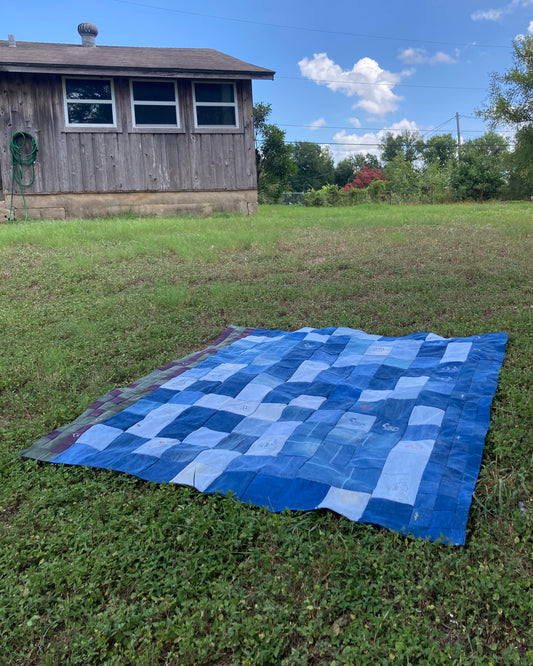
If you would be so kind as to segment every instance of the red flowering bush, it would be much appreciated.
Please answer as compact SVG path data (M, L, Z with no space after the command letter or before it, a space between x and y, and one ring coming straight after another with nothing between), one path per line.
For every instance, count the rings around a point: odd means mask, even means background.
M352 189L366 189L372 182L377 180L384 181L387 179L380 168L371 169L366 166L363 166L360 171L355 173L353 181L344 186L343 191L349 191Z

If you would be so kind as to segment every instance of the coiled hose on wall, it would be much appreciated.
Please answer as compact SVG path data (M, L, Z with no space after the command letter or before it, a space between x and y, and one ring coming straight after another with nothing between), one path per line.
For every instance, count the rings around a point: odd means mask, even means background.
M24 189L31 186L35 179L35 163L38 150L36 141L32 135L22 131L13 133L10 144L10 151L12 159L12 182L11 203L9 216L9 220L12 221L14 191L17 184L20 189L24 203L25 213L25 220L27 220L28 214L24 191ZM24 167L31 166L31 177L28 182L24 183Z

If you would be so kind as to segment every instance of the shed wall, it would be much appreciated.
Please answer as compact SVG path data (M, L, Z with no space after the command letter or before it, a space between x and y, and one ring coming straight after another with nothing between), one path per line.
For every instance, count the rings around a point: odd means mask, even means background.
M255 153L251 80L236 81L239 118L239 129L194 130L192 82L186 79L178 81L181 123L180 130L138 129L132 127L129 79L125 77L114 77L117 120L117 128L66 128L64 118L62 80L60 75L0 73L0 179L5 195L11 191L11 160L9 145L14 131L27 131L35 137L39 150L35 167L35 182L27 191L34 194L118 192L168 192L244 190L256 188Z
M183 215L208 215L216 211L225 211L246 214L253 214L257 212L257 191L252 189L245 190L172 192L131 192L95 193L27 194L25 207L21 195L15 195L12 207L9 197L0 202L0 221L7 220L11 211L12 219L23 220L27 210L28 219L84 219L120 215L166 216Z

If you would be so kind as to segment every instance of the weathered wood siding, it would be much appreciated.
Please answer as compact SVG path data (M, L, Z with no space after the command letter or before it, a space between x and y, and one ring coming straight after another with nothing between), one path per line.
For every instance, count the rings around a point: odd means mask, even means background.
M35 137L38 147L34 185L27 191L35 193L154 191L187 191L248 189L256 187L255 150L253 126L253 107L251 81L236 81L240 129L234 130L194 130L192 81L178 80L181 128L177 130L140 130L132 127L129 79L114 76L117 128L83 129L65 127L61 75L0 74L0 180L5 192L11 189L11 160L9 145L14 131L27 131Z

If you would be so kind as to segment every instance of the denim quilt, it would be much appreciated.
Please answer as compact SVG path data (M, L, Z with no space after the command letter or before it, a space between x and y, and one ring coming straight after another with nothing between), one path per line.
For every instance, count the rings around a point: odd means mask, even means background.
M232 494L244 502L267 507L270 511L330 509L354 521L380 525L409 535L464 545L468 515L490 421L490 408L504 356L507 334L501 333L446 339L431 333L417 333L403 337L378 336L345 327L303 328L296 332L230 327L207 349L164 366L125 389L116 389L97 401L72 424L48 434L21 455L57 463L114 469L148 480L192 486L202 492Z

